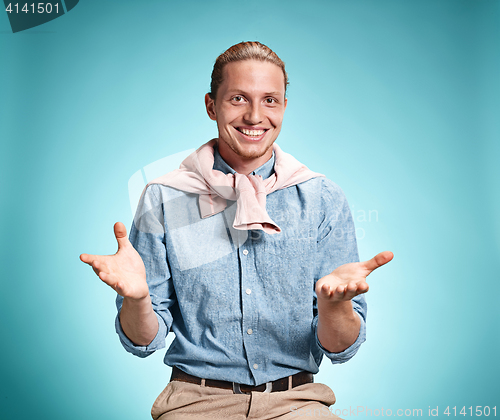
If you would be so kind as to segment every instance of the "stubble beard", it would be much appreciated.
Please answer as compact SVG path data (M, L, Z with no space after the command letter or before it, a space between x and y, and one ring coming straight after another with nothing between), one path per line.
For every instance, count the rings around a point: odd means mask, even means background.
M237 155L245 159L256 159L260 158L269 152L270 148L272 150L273 145L276 139L273 140L270 145L266 147L263 151L259 150L259 149L251 151L247 151L243 149L238 148L233 142L228 142L221 138L218 139L223 142Z

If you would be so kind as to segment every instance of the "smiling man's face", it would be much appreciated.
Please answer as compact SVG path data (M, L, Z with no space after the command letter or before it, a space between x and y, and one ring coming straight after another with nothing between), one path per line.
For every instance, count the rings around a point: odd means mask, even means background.
M207 93L205 98L206 106L209 117L217 122L219 134L218 148L223 159L236 171L247 175L272 157L272 146L280 131L286 105L284 76L281 68L272 63L253 60L246 60L227 64L223 70L223 81L219 87L214 102Z

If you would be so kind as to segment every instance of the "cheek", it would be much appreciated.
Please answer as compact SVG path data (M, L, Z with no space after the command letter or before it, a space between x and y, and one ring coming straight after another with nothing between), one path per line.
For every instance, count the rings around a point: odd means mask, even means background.
M222 124L226 124L236 120L242 112L240 108L231 106L229 107L224 107L224 106L217 110L217 112L218 120L220 120Z
M280 111L281 112L273 112L273 113L269 115L269 119L272 124L276 127L281 126L284 114Z

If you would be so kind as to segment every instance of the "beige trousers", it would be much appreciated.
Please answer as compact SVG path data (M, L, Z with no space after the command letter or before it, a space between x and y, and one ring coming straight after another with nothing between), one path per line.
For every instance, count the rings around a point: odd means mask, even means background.
M269 393L253 392L249 395L245 394L234 394L232 390L228 390L176 381L171 381L157 398L153 405L151 413L154 420L192 420L196 419L211 420L240 420L247 419L260 420L283 419L340 419L327 408L335 403L335 394L328 386L318 383L305 384L286 391Z

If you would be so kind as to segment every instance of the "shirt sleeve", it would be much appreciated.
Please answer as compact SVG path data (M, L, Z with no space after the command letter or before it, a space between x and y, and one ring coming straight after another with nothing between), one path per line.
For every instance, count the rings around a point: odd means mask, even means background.
M120 320L120 313L124 297L117 295L116 304L118 313L115 320L115 329L124 348L129 352L139 357L145 357L157 350L165 347L165 339L173 321L170 309L175 302L175 294L169 268L165 243L165 231L161 195L158 185L150 185L144 192L141 197L129 236L130 241L141 257L145 265L147 281L153 308L158 320L158 333L148 346L139 346L135 344L126 336L121 327Z
M321 193L322 209L317 245L317 270L315 274L315 282L341 265L353 262L359 262L355 228L348 202L341 188L328 179L324 179ZM357 339L350 347L339 353L328 352L321 344L317 334L318 314L316 293L314 292L312 327L317 348L330 359L333 364L344 363L353 357L366 338L366 319L367 307L364 294L358 295L351 300L354 310L360 318L360 329Z

